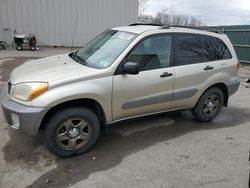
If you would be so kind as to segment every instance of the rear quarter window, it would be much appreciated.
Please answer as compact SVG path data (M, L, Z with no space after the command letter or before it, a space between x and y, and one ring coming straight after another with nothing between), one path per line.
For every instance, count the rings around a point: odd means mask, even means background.
M231 59L232 57L232 56L228 48L222 40L218 38L210 36L204 36L204 41L203 45L204 53L204 59L208 61L212 61L221 60Z

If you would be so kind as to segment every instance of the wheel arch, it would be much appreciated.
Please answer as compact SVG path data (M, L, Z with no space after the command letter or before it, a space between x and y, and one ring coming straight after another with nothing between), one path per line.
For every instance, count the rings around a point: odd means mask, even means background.
M48 110L43 118L43 119L40 126L40 130L45 128L46 124L46 123L51 116L58 111L63 108L72 107L86 107L92 110L98 117L103 130L107 133L107 125L106 116L104 111L102 107L99 102L93 99L87 98L81 98L79 99L75 99L68 101L63 102L55 105Z
M216 87L220 89L223 93L224 97L223 106L227 106L228 104L228 100L229 96L228 93L228 89L226 85L227 84L225 84L221 82L219 83L214 84L209 87L203 92L201 96L208 90L212 88L212 87Z

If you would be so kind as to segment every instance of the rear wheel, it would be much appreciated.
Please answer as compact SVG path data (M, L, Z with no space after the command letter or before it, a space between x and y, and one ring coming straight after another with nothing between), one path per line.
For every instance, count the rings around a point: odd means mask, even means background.
M194 117L198 120L202 122L205 122L213 120L219 113L223 105L224 98L224 94L223 93L219 88L215 87L208 89L202 96L201 96L194 109L192 109L192 113Z
M46 124L46 127L44 135L44 141L47 148L54 154L60 157L69 157L81 154L86 152L91 149L99 138L100 130L100 124L98 118L94 112L87 108L79 107L72 107L59 111L53 116L50 119Z
M32 51L35 51L36 50L36 46L33 45L30 47Z

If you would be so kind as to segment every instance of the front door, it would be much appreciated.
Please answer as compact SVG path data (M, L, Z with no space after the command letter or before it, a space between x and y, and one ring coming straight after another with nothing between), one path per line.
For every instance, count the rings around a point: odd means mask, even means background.
M174 75L174 70L171 66L171 45L172 36L167 34L165 35L154 35L146 38L139 42L137 46L127 55L126 62L133 62L138 63L140 71L137 75L122 74L115 75L113 81L113 119L114 121L131 117L163 111L170 109L173 95Z

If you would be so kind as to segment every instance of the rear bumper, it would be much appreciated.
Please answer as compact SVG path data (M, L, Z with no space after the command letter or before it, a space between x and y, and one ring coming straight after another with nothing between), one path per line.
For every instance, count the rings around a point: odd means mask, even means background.
M231 82L228 84L227 83L228 92L228 96L233 95L238 89L240 85L240 81L238 80Z
M4 117L9 125L15 129L19 129L26 134L31 136L35 136L38 132L43 118L48 109L44 108L36 108L24 106L10 100L9 99L7 91L7 84L5 84L2 90L1 95L1 101L0 101L2 108Z

